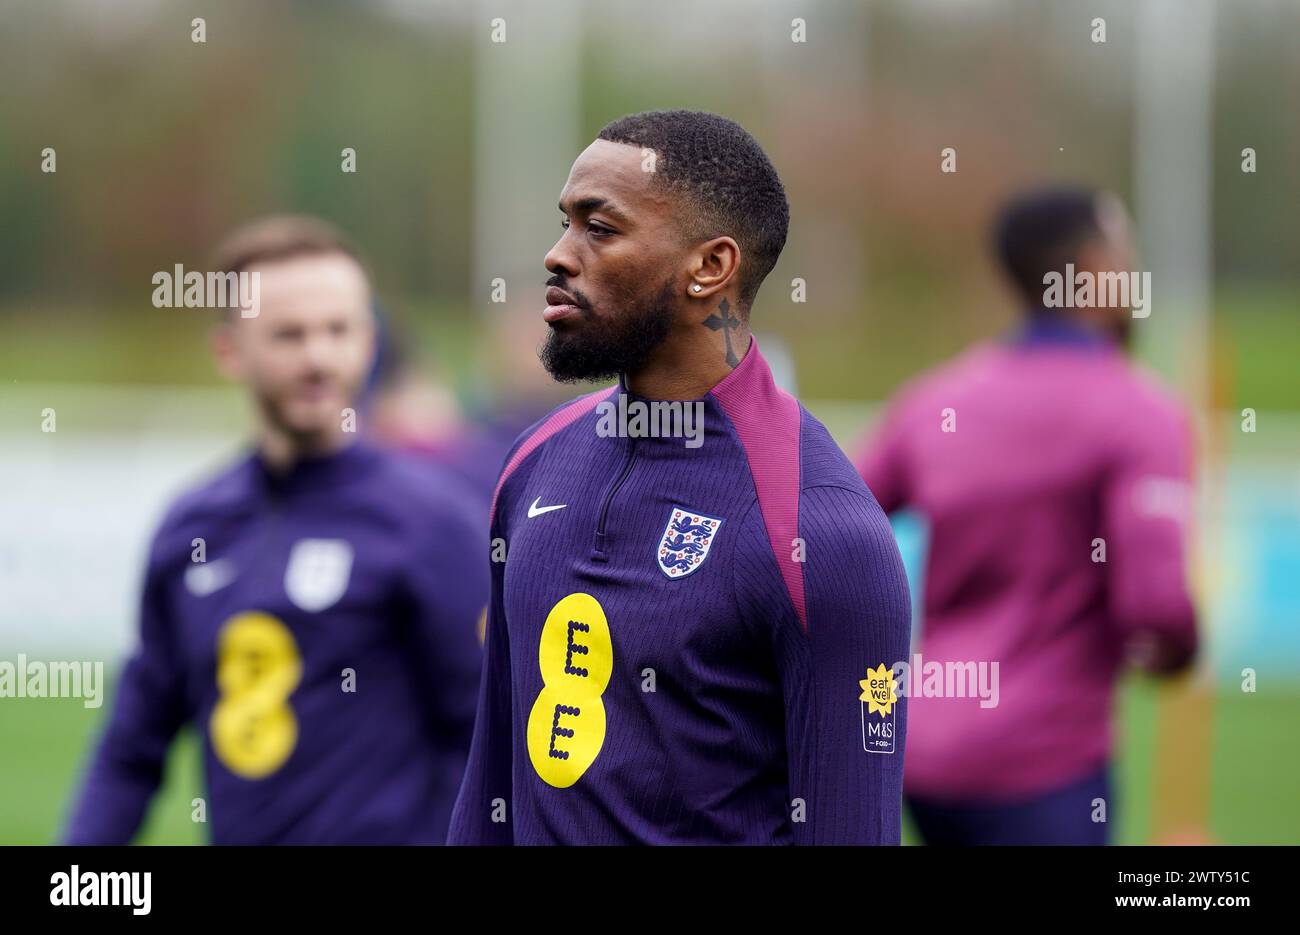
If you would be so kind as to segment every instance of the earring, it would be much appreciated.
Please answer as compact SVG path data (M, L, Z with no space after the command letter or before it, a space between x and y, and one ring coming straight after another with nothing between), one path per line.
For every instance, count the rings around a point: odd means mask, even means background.
M693 291L697 293L702 291L702 286L697 283L692 286Z

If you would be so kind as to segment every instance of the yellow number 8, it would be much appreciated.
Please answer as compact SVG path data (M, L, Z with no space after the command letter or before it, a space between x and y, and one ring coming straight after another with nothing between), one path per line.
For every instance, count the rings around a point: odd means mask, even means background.
M612 675L612 645L606 615L596 598L584 593L572 593L555 604L544 623L539 648L539 663L544 685L531 710L527 728L527 742L530 759L541 779L558 789L572 786L594 762L602 747L606 729L606 715L601 697Z
M302 678L301 658L292 633L279 619L261 612L247 612L232 617L222 628L218 637L217 682L221 697L210 718L210 736L216 756L231 772L248 779L262 779L280 768L297 745L298 723L287 699Z

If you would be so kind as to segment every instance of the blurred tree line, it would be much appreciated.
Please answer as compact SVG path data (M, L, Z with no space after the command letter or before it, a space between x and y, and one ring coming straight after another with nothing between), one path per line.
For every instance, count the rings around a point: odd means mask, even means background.
M144 329L153 272L179 264L200 268L215 238L251 216L281 209L314 213L337 221L364 246L383 286L399 305L464 326L483 290L470 283L475 178L474 31L487 29L484 11L470 0L441 6L438 15L411 18L404 4L348 2L114 3L21 1L7 5L0 40L4 84L0 119L0 345L65 322L108 341L110 315L127 336ZM1086 11L1062 2L859 4L844 0L811 7L809 48L790 43L788 4L766 18L742 3L720 4L733 40L685 49L647 38L651 28L691 30L690 4L584 5L580 147L610 118L633 110L681 106L721 111L747 125L769 149L787 181L793 212L791 242L757 305L758 327L787 335L803 367L805 387L825 395L880 395L917 368L1005 325L1015 315L988 259L988 218L1005 194L1031 181L1067 177L1106 186L1131 199L1134 41L1132 4L1107 0ZM1247 0L1218 4L1214 156L1216 271L1223 316L1275 318L1297 303L1300 226L1294 207L1300 184L1300 56L1295 47L1300 5ZM1096 14L1111 20L1107 44L1089 43L1087 21ZM938 174L939 153L947 145L958 150L958 173ZM1240 173L1242 147L1258 151L1259 173ZM190 41L192 17L207 17L208 42ZM791 303L789 282L807 280L808 303ZM339 171L345 146L357 148L357 173ZM39 171L44 147L57 151L57 174ZM177 342L193 336L188 325L172 332ZM148 377L152 352L135 369ZM0 366L17 364L0 346ZM550 201L520 211L552 211Z

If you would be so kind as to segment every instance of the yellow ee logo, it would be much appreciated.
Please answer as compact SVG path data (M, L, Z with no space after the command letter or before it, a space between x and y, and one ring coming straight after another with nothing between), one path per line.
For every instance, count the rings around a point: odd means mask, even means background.
M264 612L245 612L232 617L219 631L217 651L217 682L221 695L208 722L214 754L230 771L246 779L262 779L280 769L297 744L298 721L287 701L303 675L301 657L291 631L283 622Z
M613 654L609 626L603 609L594 596L573 592L555 604L544 623L539 646L539 665L544 685L531 710L527 727L527 743L530 759L539 777L554 788L567 788L573 785L593 763L602 748L606 730L606 713L601 697L612 675Z

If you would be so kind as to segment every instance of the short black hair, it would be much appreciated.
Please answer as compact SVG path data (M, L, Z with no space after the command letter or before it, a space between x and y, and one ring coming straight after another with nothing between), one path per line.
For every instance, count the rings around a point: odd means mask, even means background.
M1035 309L1043 306L1044 276L1053 271L1064 275L1066 264L1074 261L1081 244L1101 235L1098 207L1100 198L1098 191L1082 186L1051 186L1031 190L1013 197L1000 212L994 226L993 237L997 255L1005 271L1024 299Z
M635 113L610 122L599 132L598 139L641 147L655 151L655 176L660 183L685 196L694 209L685 221L684 233L697 241L725 235L735 238L742 254L738 291L739 303L748 310L762 282L775 265L785 244L789 223L789 208L784 188L774 166L756 140L738 123L715 114L681 110Z

